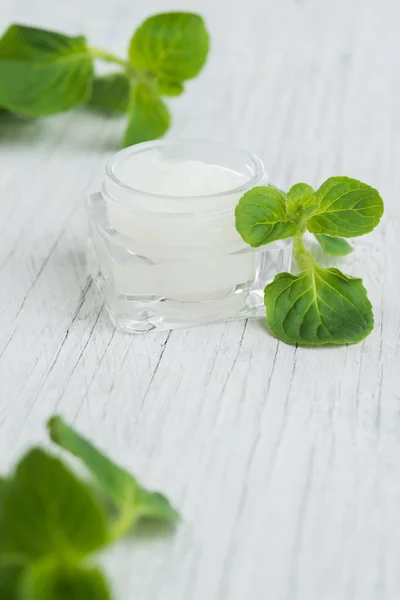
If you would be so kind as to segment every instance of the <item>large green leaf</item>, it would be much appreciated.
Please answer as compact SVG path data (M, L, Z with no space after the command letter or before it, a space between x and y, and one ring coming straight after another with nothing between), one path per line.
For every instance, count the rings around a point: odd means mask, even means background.
M253 188L244 194L240 200L235 210L236 224L236 229L246 243L253 247L258 247L269 243L276 240L283 239L294 236L297 230L297 226L295 222L290 221L286 206L286 200L284 194L274 187L268 186L261 186Z
M84 102L89 95L93 74L92 59L87 47L85 38L81 36L71 37L55 32L19 25L11 25L0 40L0 106L18 114L34 117L65 111Z
M359 342L371 332L374 323L372 308L361 280L349 277L334 268L323 269L314 262L308 268L295 275L288 273L278 274L270 285L265 287L265 301L268 322L273 332L277 337L290 344L320 345L325 344L341 344Z
M4 520L3 524L6 547L9 553L19 553L31 558L48 556L77 557L83 556L102 547L108 541L108 533L104 514L89 487L78 480L63 464L60 460L47 454L40 449L33 449L21 460L12 479L5 487L4 504Z
M352 252L353 250L352 246L344 239L339 237L333 237L322 234L316 234L315 236L321 247L325 253L330 255L337 256L343 256L348 254Z
M129 55L131 63L135 68L151 72L161 79L179 82L195 77L204 65L207 57L209 46L209 37L203 20L199 15L187 12L172 12L158 14L147 19L136 31L130 43Z
M124 146L128 146L158 138L164 135L170 126L171 117L167 107L161 98L156 88L138 81L133 85L128 109L129 113L129 119L124 138Z
M106 582L101 572L97 569L92 568L90 569L67 564L69 563L60 564L50 561L41 561L29 567L21 583L22 600L111 600L111 596Z
M73 429L63 422L61 418L56 416L49 420L48 427L51 439L60 446L82 460L85 465L98 481L104 494L111 500L119 512L117 527L119 536L125 534L139 518L145 517L167 521L175 521L178 516L166 497L158 492L150 492L141 486L131 474L114 463L87 440Z
M126 112L128 108L131 85L131 81L123 72L118 73L114 73L102 76L95 77L90 98L89 97L88 105L96 109L103 111L111 111Z
M377 190L357 180L344 177L331 177L315 193L318 207L307 222L307 228L311 233L342 237L356 237L372 231L379 222L383 212L383 202Z

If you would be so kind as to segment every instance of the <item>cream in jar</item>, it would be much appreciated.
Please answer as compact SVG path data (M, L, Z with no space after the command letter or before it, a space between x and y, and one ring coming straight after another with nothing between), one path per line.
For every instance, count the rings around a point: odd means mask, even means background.
M91 257L92 271L104 296L112 319L120 327L131 332L157 328L174 328L255 315L263 311L263 288L276 272L287 269L290 261L290 243L277 242L262 249L249 249L236 231L234 215L235 206L245 191L257 185L266 185L267 179L261 160L243 150L217 143L197 141L157 141L138 145L119 152L109 163L101 193L89 196L88 207L92 247Z

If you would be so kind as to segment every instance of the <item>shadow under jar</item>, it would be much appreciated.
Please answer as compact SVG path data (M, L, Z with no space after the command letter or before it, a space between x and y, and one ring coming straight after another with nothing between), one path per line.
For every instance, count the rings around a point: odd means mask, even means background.
M267 184L267 178L262 162L254 155L236 147L207 141L170 141L166 140L139 144L117 153L108 164L101 193L92 194L87 200L90 234L89 264L91 272L103 296L112 320L119 328L131 333L155 329L174 329L265 314L263 299L264 287L279 272L290 268L291 244L287 241L279 241L258 249L248 247L236 231L234 212L240 197L254 186Z

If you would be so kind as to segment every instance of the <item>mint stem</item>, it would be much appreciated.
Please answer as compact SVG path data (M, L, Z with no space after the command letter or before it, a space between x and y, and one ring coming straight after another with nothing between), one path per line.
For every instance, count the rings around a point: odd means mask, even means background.
M129 62L124 60L113 54L98 48L90 47L90 52L93 58L102 60L106 62L110 62L122 66L127 70L131 71L133 70Z
M121 510L117 518L111 526L110 528L109 537L110 541L114 541L119 539L125 536L133 527L139 516L132 501L131 506L127 503Z
M311 253L306 248L304 244L303 238L304 237L300 234L294 237L293 254L295 259L301 271L309 268L315 264L315 261Z

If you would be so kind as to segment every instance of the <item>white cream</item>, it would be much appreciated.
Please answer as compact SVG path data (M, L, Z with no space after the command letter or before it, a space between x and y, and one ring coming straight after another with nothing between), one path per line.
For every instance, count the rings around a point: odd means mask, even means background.
M225 167L200 161L162 160L161 156L139 157L124 165L118 174L121 181L135 191L130 200L130 211L118 203L126 201L126 190L112 189L113 202L108 203L108 218L111 226L126 237L126 242L131 251L157 261L150 267L144 264L136 266L134 275L129 273L127 267L116 265L113 271L113 276L118 288L127 294L144 294L149 293L181 299L192 299L199 296L203 299L221 295L238 281L249 280L254 276L254 255L247 255L238 257L226 256L246 247L235 229L234 208L242 192L234 192L225 198L217 196L240 187L248 181L248 176ZM182 262L192 256L195 262L190 264ZM215 213L212 218L208 212ZM217 259L215 255L224 255Z
M191 197L223 193L245 184L248 179L248 176L223 166L207 163L202 161L188 160L181 161L175 160L163 160L160 155L153 155L149 157L139 157L124 168L123 179L125 183L133 188L149 193L164 196L172 196L185 197L189 203Z
M109 195L107 206L109 223L114 229L127 237L129 245L134 252L150 257L161 259L170 258L180 259L182 256L203 254L209 252L234 252L245 246L235 229L234 216L234 209L242 194L249 176L226 167L201 161L187 160L165 160L157 151L136 156L121 163L115 171L116 180L105 181L104 191Z

